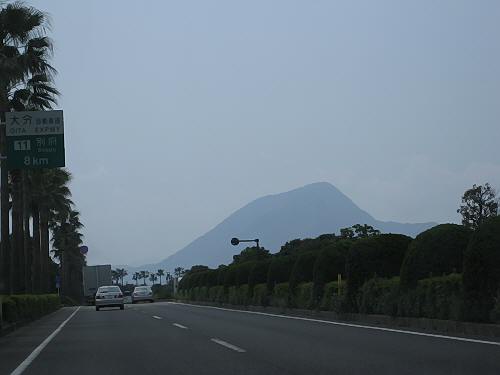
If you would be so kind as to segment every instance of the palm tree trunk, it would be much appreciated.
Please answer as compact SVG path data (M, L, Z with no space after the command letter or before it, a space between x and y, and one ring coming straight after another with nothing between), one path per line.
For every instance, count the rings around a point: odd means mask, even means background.
M23 231L24 235L23 240L24 249L25 267L25 286L27 294L33 292L32 284L33 270L33 256L31 240L30 225L30 219L31 215L30 208L30 196L28 180L28 171L24 170L22 172L23 210Z
M48 216L49 216L48 207L42 203L40 210L40 266L40 286L42 293L47 293L50 291L49 284L49 239Z
M32 209L33 225L33 238L32 242L33 264L32 270L33 268L32 288L34 293L41 293L42 289L40 284L41 280L40 277L41 272L40 255L40 218L39 207L37 203L33 203Z
M13 253L15 260L15 266L14 270L15 274L15 280L14 289L17 293L25 291L25 265L23 239L23 214L22 179L21 170L11 170L12 194L12 233Z
M1 169L0 174L0 185L1 235L0 260L2 264L0 267L0 292L7 294L11 294L13 284L12 261L10 245L10 234L9 195L8 176L7 163L5 159L1 159L0 162ZM6 155L6 126L4 122L0 126L0 155ZM0 121L5 121L4 113L5 109L3 105L0 102Z

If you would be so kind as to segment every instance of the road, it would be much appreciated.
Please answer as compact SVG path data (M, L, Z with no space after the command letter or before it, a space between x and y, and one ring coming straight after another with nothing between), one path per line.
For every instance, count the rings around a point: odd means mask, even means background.
M152 304L126 305L125 311L107 310L96 312L92 307L65 308L51 315L0 338L0 374L9 374L18 367L18 373L33 375L85 374L329 374L500 374L500 345L494 343L466 341L353 326L332 324L311 319L299 319L207 307L159 302ZM34 350L64 322L66 323L41 350Z

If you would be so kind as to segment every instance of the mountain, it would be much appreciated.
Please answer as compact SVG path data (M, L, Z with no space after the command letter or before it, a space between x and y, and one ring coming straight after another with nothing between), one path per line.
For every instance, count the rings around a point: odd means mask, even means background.
M151 264L140 267L129 267L129 274L141 269L146 270L166 269L171 271L176 267L190 268L192 265L199 264L215 267L221 264L226 264L232 261L232 256L243 250L245 244L235 247L230 244L230 238L235 237L246 239L259 238L261 246L274 252L278 251L285 242L297 238L313 238L325 233L339 233L340 228L348 227L357 223L370 225L384 233L400 233L414 237L419 233L437 224L435 223L418 223L414 224L379 221L361 209L349 198L331 184L324 182L318 182L288 192L265 196L255 200L235 212L211 230L193 241L185 247L157 264Z

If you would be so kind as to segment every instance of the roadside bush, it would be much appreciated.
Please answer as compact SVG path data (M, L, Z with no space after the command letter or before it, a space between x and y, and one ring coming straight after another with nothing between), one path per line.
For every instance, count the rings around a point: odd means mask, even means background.
M308 282L306 283L302 283L298 285L295 289L295 293L293 297L293 305L298 308L305 309L310 309L314 308L313 299L313 282Z
M313 279L313 275L314 265L319 254L319 251L309 251L299 255L296 259L291 272L289 281L290 287L293 293L295 293L295 289L300 283L307 282L311 282Z
M273 289L273 293L271 297L271 306L285 308L289 306L290 296L290 290L288 281L283 283L277 283Z
M315 304L319 304L324 293L324 288L326 283L337 280L338 274L342 274L342 278L345 278L345 266L346 256L353 241L345 240L341 240L321 250L315 262L313 272L313 281L314 285L313 294L313 299Z
M213 302L222 303L226 303L228 299L228 296L226 292L226 288L222 285L218 285L213 287L209 289L209 295L211 299Z
M462 281L462 274L451 274L449 275L419 280L415 288L408 290L401 290L398 305L398 316L409 317L458 320L462 319L463 300Z
M10 323L21 321L28 321L33 320L56 310L60 307L60 301L59 296L55 295L13 295L9 296L4 296L1 298L2 302L3 320Z
M399 285L399 277L395 277L390 279L374 278L369 280L363 284L358 295L358 300L359 312L365 314L380 314L396 316L398 311Z
M267 285L266 283L260 283L255 285L253 289L253 293L252 297L251 304L255 306L267 306L269 302L269 295Z
M358 311L356 296L359 289L365 281L376 276L383 277L391 277L399 275L400 269L411 238L407 236L396 234L382 234L375 236L356 240L351 247L348 253L346 261L347 290L346 301L348 309L354 312Z
M236 286L232 286L228 288L228 303L232 304L233 305L248 305L248 285L246 284L238 287Z
M464 255L464 262L463 281L464 285L465 317L467 320L478 321L488 321L490 318L490 313L495 304L495 298L498 292L500 284L500 216L498 216L487 220L473 233Z
M271 259L265 259L267 260L255 262L249 274L248 281L250 288L254 288L256 284L267 283L267 276Z
M282 283L288 283L292 269L294 265L296 258L295 256L274 256L270 264L268 272L267 281L268 291L274 291L275 284Z
M239 286L244 284L248 284L249 276L251 270L254 266L256 262L254 261L248 261L250 262L246 262L239 264L235 265L235 284L233 285Z
M470 238L471 230L463 226L454 224L441 224L427 230L419 234L410 244L401 268L401 284L403 288L411 288L416 286L418 280L436 276L442 276L448 274L462 272L463 255Z
M326 283L324 287L324 291L322 299L320 305L320 310L333 311L339 313L343 311L342 308L344 302L345 294L345 283L341 284L340 296L339 293L339 289L338 282L332 281L333 282ZM344 287L341 286L344 285Z

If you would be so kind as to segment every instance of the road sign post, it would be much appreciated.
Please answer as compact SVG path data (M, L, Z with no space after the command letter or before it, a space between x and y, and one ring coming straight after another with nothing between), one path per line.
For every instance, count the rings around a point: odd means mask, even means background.
M64 131L63 110L55 110L53 111L40 111L6 112L7 168L11 169L52 168L65 167Z

